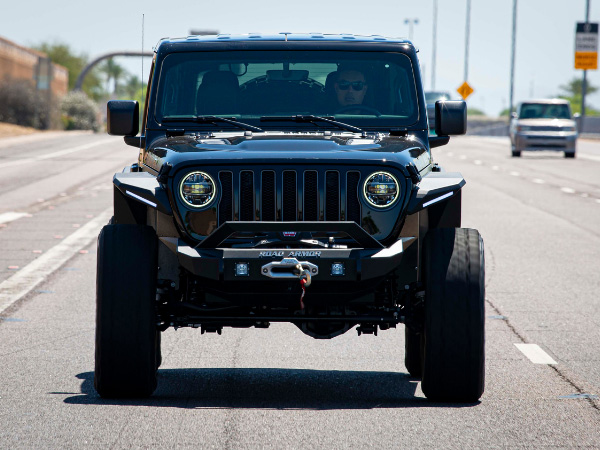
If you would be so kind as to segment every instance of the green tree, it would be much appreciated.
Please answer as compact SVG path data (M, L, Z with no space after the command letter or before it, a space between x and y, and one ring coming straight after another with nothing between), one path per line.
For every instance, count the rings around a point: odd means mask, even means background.
M573 113L581 113L582 87L583 82L581 78L574 77L564 85L559 86L560 91L559 97L570 101L571 107ZM586 103L586 115L600 115L600 111L596 110L592 105ZM598 87L592 85L588 79L586 91L587 95L592 94L598 91Z
M58 42L52 43L42 43L33 47L46 54L55 63L64 66L69 71L69 89L72 90L79 75L88 62L87 56L83 54L79 55L75 54L71 48L67 44ZM83 83L82 90L90 97L97 101L101 99L104 95L100 76L98 71L95 67L87 75Z
M109 58L100 64L99 70L104 74L106 81L106 93L118 94L120 92L119 85L120 80L125 77L129 75L125 68L116 63L113 58ZM112 91L110 90L112 85Z

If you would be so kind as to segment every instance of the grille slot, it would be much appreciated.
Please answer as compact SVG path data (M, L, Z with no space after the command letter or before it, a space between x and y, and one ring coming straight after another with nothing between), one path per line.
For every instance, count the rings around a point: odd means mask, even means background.
M221 198L219 204L219 208L218 217L219 225L227 221L233 220L233 178L231 172L219 172L219 178L221 185Z
M282 217L283 221L297 221L297 194L296 175L296 171L285 170L287 171L283 171L283 181L282 204Z
M262 171L261 198L261 220L266 221L276 221L276 198L275 175L275 171Z
M304 220L309 221L318 221L319 207L318 175L317 171L305 171L304 174Z
M360 172L356 171L351 171L347 173L347 191L346 204L347 202L346 212L348 221L353 221L359 224L361 223L361 207L359 199L359 192L358 188L360 179Z
M242 171L240 174L240 221L254 221L254 175L253 171Z
M325 192L325 221L336 221L340 220L340 195L339 176L339 172L335 171L326 171Z

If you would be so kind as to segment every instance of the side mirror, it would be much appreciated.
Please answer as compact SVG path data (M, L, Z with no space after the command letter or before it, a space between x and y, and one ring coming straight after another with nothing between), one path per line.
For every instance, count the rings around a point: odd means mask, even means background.
M511 114L511 118L515 119L517 118L517 114L516 112L512 112Z
M107 102L107 131L109 135L122 136L137 136L139 129L139 105L137 101L128 100L126 101L115 100Z
M457 101L447 100L445 101L436 101L435 106L435 131L438 136L461 135L466 133L467 127L467 106L465 101Z
M579 113L575 113L574 115L573 113L573 118L575 119L579 119L581 116L581 114Z

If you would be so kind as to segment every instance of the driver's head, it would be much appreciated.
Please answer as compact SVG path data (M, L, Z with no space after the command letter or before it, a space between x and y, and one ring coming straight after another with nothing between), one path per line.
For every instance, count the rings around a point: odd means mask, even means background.
M361 71L354 69L346 69L340 71L335 82L334 87L338 102L341 106L358 105L362 104L364 98L367 91L367 84L365 76Z

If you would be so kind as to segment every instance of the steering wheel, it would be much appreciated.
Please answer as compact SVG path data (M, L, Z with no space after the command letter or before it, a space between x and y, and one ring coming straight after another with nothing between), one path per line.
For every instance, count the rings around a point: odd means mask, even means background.
M381 116L381 111L380 113L377 109L364 105L356 104L354 105L348 105L341 108L335 111L335 114L341 114L348 111L356 110L363 111L367 113L370 113L378 117Z

